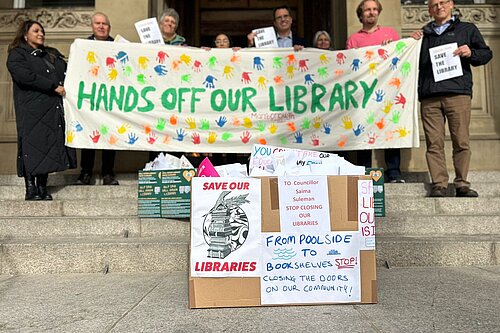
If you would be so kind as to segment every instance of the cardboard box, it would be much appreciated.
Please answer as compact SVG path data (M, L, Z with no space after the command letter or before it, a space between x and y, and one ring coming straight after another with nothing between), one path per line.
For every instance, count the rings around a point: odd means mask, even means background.
M247 278L229 277L215 278L199 277L193 278L190 274L189 281L189 308L229 307L244 306L261 306L261 294L260 277L251 277ZM330 211L330 217L331 231L358 231L358 180L362 179L367 180L369 176L327 176ZM262 177L261 195L262 205L261 209L262 215L261 232L280 232L280 223L278 181L276 177ZM377 286L375 249L371 250L361 250L359 254L360 266L360 272L361 304L377 303Z
M191 191L191 180L196 174L195 169L178 169L174 170L139 171L138 178L138 216L152 218L190 218Z

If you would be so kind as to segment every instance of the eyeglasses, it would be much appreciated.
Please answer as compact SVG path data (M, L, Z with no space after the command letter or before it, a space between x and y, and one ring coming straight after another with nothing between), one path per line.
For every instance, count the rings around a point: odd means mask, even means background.
M439 1L439 2L432 5L431 6L432 9L435 10L439 8L439 7L443 7L448 4L452 0L448 0L444 1Z
M275 17L276 22L277 21L281 21L290 19L290 15L283 15L281 16Z

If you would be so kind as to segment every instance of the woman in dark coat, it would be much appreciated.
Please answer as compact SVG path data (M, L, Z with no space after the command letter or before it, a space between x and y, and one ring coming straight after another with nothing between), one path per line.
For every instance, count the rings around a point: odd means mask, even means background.
M65 93L63 85L66 67L66 63L61 53L56 49L44 46L45 32L40 22L29 20L22 23L8 49L7 67L12 77L18 141L17 171L19 176L25 178L26 190L25 200L53 200L47 189L48 173L60 171L76 167L76 155L75 150L65 146L65 128L62 99Z

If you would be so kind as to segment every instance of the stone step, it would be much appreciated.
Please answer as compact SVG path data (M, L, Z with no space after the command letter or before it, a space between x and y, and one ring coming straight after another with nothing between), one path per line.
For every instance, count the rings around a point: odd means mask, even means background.
M500 235L464 235L466 236L444 237L431 237L427 236L415 237L405 237L379 236L376 241L377 265L382 266L382 265L403 267L416 266L475 266L500 265Z
M421 183L411 183L397 184L387 183L385 186L385 194L387 199L390 199L402 197L426 197L430 191L432 185ZM478 192L480 197L496 197L500 196L500 180L495 182L474 182L470 187ZM448 197L455 197L455 189L453 185L450 185L447 190Z
M0 243L0 274L38 274L71 273L124 272L149 272L186 270L188 266L188 244L184 236L178 240L169 236L159 238L137 239L118 239L114 238L100 239L64 239L58 238L38 240L20 240L4 241Z
M11 239L45 238L48 237L62 237L66 238L73 237L94 237L115 238L162 237L170 236L181 237L189 237L190 225L189 220L155 219L141 218L125 216L126 217L115 217L111 216L103 217L64 217L10 217L1 219L0 228L0 240Z
M386 203L386 216L397 216L424 215L475 215L479 214L488 215L500 215L500 197L461 198L451 197L439 198L401 197L396 200L388 200Z
M425 236L429 237L450 236L477 235L500 235L500 215L476 215L472 216L446 215L437 216L429 215L412 215L410 216L396 216L376 218L376 236L383 236L421 237Z

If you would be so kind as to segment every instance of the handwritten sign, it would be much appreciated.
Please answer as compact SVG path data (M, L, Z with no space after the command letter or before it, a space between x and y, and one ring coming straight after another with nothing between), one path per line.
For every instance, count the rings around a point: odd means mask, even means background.
M164 44L164 41L156 19L157 18L148 18L135 23L135 26L141 41L141 43L146 44Z
M339 232L337 233L316 234L302 233L295 234L277 233L263 233L262 238L263 250L261 286L261 304L278 304L356 302L361 301L360 276L359 247L358 233Z
M437 82L456 77L464 75L463 74L460 58L461 57L453 55L453 53L458 47L457 43L452 43L430 48L429 50L430 56L432 63L434 78L435 82Z
M371 250L375 249L375 216L374 207L373 184L372 180L358 180L358 228L361 232L361 250Z
M261 265L259 248L261 239L261 197L260 180L252 178L216 178L194 177L192 181L191 224L191 276L200 277L243 277L260 276Z
M270 27L262 28L251 31L257 34L254 39L254 43L256 48L270 48L274 47L275 48L279 47L277 41L276 33L273 26Z
M327 176L303 176L301 177L279 177L278 181L280 217L281 226L280 230L285 233L296 233L306 229L309 233L319 232L324 233L330 231L330 227Z

